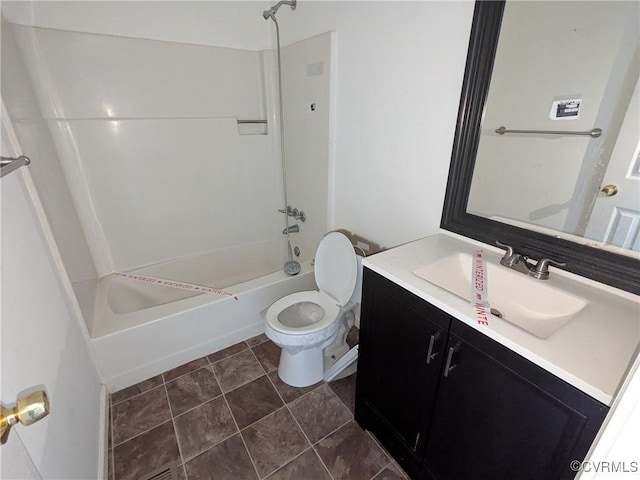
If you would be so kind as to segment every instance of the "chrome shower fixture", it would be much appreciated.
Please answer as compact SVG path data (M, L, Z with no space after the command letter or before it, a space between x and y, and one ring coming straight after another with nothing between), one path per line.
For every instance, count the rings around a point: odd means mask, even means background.
M284 209L279 209L278 212L282 213L286 213L287 215L303 222L307 221L306 220L306 214L301 210L296 209L298 208L293 208L289 205L287 205L286 210Z
M299 231L299 226L298 224L294 224L294 225L286 227L283 231L283 235L287 235L290 233L298 233Z
M279 27L275 14L282 5L289 5L293 11L296 8L297 0L283 0L262 13L265 20L271 18L275 24L276 36L277 67L278 79L278 99L279 113L280 135L280 145L281 155L283 192L285 220L285 228L283 232L286 236L287 246L287 260L283 267L285 273L290 276L298 274L301 270L300 264L293 260L292 248L289 235L297 225L289 226L289 207L287 191L286 166L285 149L285 135L283 106L281 53Z
M265 20L271 17L275 22L275 15L280 7L283 5L289 5L293 11L295 9L297 4L297 0L292 0L290 1L286 0L282 0L268 10L263 11L263 16Z

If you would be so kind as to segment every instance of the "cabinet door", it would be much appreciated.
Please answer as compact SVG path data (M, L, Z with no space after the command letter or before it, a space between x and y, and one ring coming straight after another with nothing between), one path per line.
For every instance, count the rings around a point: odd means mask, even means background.
M426 467L435 478L456 480L473 479L539 479L544 480L574 478L576 473L570 469L570 461L583 459L608 409L603 405L532 363L471 328L454 319L452 323L442 380L440 384L425 456ZM447 369L449 355L452 359Z
M355 418L363 427L372 431L408 472L414 468L404 461L419 465L426 440L425 434L440 374L450 318L448 316L400 287L365 268L363 301L361 319Z

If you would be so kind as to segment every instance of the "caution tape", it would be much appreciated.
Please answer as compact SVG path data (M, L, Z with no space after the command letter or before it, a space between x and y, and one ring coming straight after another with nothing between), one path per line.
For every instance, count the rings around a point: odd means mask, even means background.
M145 283L170 287L180 289L193 291L201 293L206 293L232 297L237 301L238 299L237 295L231 292L224 290L190 283L177 281L142 275L116 272L114 275Z
M476 250L473 260L472 289L472 303L475 309L477 323L483 325L489 326L490 306L488 300L487 278L486 271L486 262L483 250Z

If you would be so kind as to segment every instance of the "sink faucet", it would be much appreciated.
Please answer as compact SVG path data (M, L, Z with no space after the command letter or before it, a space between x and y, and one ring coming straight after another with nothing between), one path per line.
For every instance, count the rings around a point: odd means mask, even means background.
M500 259L500 264L507 267L541 280L545 280L549 278L549 265L553 265L559 267L566 266L566 263L558 262L548 258L543 258L533 265L528 262L528 257L515 252L513 247L496 240L497 245L506 249L504 256Z
M503 243L499 241L495 241L497 245L506 249L504 256L500 259L500 264L507 267L518 271L522 273L529 274L533 268L528 262L528 257L522 255L515 252L513 247L509 245Z
M533 267L529 265L527 261L527 257L519 254L513 254L507 258L503 257L500 262L501 264L510 268L529 275Z

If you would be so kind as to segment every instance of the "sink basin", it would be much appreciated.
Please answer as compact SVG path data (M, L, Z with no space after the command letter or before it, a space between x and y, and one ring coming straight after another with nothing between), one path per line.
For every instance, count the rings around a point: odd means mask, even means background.
M540 338L546 338L559 329L587 305L586 300L557 289L543 281L532 278L487 260L486 279L489 305L501 314L501 318ZM467 253L457 253L415 270L414 274L468 301L472 298L472 255Z

